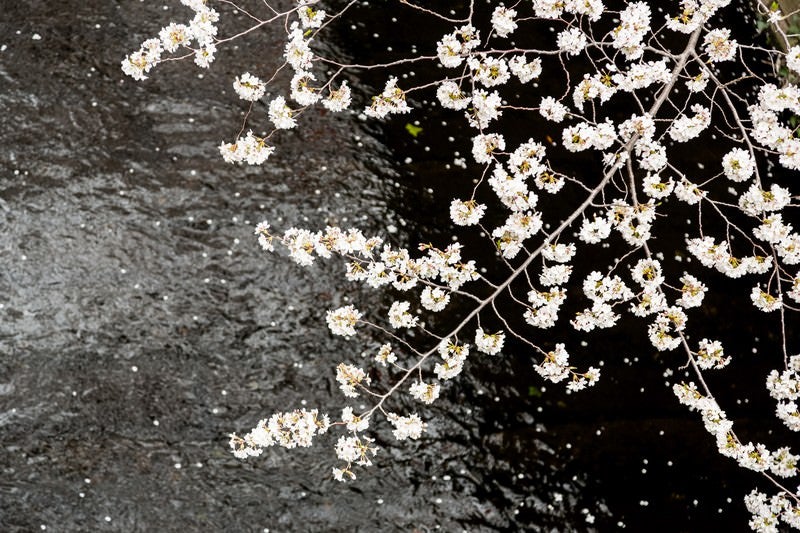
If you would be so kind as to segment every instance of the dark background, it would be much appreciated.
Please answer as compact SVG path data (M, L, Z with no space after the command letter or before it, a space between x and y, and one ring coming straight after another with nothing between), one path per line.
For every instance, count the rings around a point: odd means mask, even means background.
M446 119L427 110L376 127L349 116L305 115L302 129L280 135L276 155L262 168L232 167L219 160L216 145L235 136L243 108L229 84L241 72L266 73L280 62L282 35L266 32L221 51L210 72L187 63L163 65L141 84L122 77L120 60L171 20L183 20L190 13L178 3L72 0L63 2L0 2L0 114L0 469L0 531L270 531L596 530L664 531L745 530L747 518L741 498L762 480L718 455L699 418L678 405L666 383L679 379L680 354L654 354L640 324L586 337L587 347L575 350L578 365L603 365L603 378L595 389L570 397L535 375L531 356L512 344L501 358L471 357L465 372L424 415L431 429L420 443L395 443L381 426L376 464L345 486L330 479L335 436L308 450L269 449L261 457L242 462L229 455L227 433L245 432L270 413L304 405L337 412L345 404L332 376L338 361L357 361L366 345L333 339L324 326L324 310L343 305L346 293L377 317L386 298L342 283L342 265L335 261L303 271L284 257L260 253L251 227L263 218L278 227L355 224L399 244L451 239L445 208L473 177L458 168L443 169L453 145L437 127ZM769 369L778 364L774 318L754 315L745 287L711 275L705 315L708 331L693 330L692 337L713 336L728 345L735 362L711 383L741 436L769 444L792 442L778 424L765 424L774 408L762 385ZM371 56L400 34L391 25L377 28L364 11L356 33L373 29L382 45L356 46L355 36L337 35L339 55ZM409 137L404 125L417 119L424 129L418 138ZM563 339L568 328L545 333ZM720 156L698 151L699 161ZM232 28L244 21L228 15Z

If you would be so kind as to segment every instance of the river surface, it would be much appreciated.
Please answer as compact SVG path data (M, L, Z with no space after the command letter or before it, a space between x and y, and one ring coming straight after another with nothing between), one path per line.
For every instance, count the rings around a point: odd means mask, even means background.
M625 337L607 338L605 363L620 372L578 399L548 392L525 357L472 366L428 412L430 434L418 444L394 443L384 434L376 464L347 485L332 481L333 439L304 450L268 449L261 457L241 462L228 453L228 433L246 431L271 412L304 406L337 409L345 405L333 378L336 363L358 356L351 344L332 338L324 326L324 311L345 304L344 296L382 306L381 296L342 285L342 265L335 261L302 270L283 256L262 254L251 232L262 218L279 227L353 224L403 244L429 234L448 239L440 220L423 214L445 203L451 174L433 172L418 145L413 165L399 163L417 143L398 134L367 131L357 118L312 116L302 131L281 135L277 154L262 168L231 167L218 159L216 145L234 137L243 108L229 87L235 74L273 69L280 57L280 35L261 34L258 54L225 49L209 72L185 63L156 68L147 82L133 82L119 70L120 59L170 20L187 14L177 3L85 0L5 2L0 20L0 413L0 531L543 531L641 529L656 521L673 531L744 523L741 498L750 485L714 451L698 420L677 406L663 383L662 366L643 367ZM657 407L640 405L644 387Z

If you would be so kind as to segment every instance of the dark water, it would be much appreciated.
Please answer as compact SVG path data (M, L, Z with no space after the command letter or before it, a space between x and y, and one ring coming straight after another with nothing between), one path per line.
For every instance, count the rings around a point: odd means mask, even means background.
M420 215L447 200L451 174L435 173L420 144L388 133L375 139L356 119L310 116L302 133L283 134L272 163L256 170L226 165L217 158L216 144L235 135L241 107L229 90L232 76L277 65L279 36L262 35L258 55L221 51L216 65L200 79L194 65L166 65L141 84L122 78L119 60L183 9L175 3L98 1L4 2L0 27L0 181L0 531L278 531L587 530L586 512L595 516L598 530L653 528L653 519L673 531L743 523L741 498L753 479L740 480L734 466L714 456L713 445L696 420L677 406L663 383L664 361L651 368L620 337L602 340L609 379L579 398L544 390L525 356L473 366L426 416L432 420L429 436L419 444L384 442L375 467L359 473L359 481L344 486L330 479L334 439L307 450L269 449L259 458L242 463L228 454L227 433L247 431L264 415L299 406L338 408L345 404L333 381L333 367L343 359L355 359L363 348L333 339L323 326L325 309L343 305L342 294L379 306L379 295L339 290L341 265L335 262L304 271L278 255L263 256L252 237L252 225L264 218L279 226L359 223L360 228L406 243L440 222ZM401 231L386 236L387 224ZM400 162L410 152L414 165Z

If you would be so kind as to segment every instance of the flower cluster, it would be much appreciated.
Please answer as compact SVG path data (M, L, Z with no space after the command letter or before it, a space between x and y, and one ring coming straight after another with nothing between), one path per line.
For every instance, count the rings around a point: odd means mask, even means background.
M800 413L798 410L797 400L800 399L800 355L796 355L789 358L788 362L787 369L780 373L776 370L771 371L767 379L767 389L772 397L778 400L776 411L777 416L793 431L800 431Z
M330 425L330 421L328 415L319 416L318 410L299 409L292 412L279 413L273 414L270 418L261 420L254 429L243 437L239 437L234 434L230 435L230 445L235 456L242 458L261 455L263 448L278 445L286 448L305 447L311 446L313 437L326 432Z
M122 71L140 81L169 54L185 54L203 68L212 62L217 47L274 21L285 34L281 67L274 73L251 69L233 79L234 92L247 108L236 139L218 146L222 158L229 163L261 165L275 152L273 135L286 128L303 132L305 116L314 105L336 113L358 104L360 120L412 113L414 105L434 106L463 124L461 141L472 162L458 150L455 161L472 178L443 202L456 231L472 231L485 237L504 274L467 256L478 257L458 241L404 248L354 229L331 226L319 231L290 227L280 235L263 221L254 230L263 251L283 251L301 267L332 257L346 264L345 280L392 291L387 308L346 305L326 311L330 333L350 339L370 335L362 367L341 361L334 371L342 395L372 403L359 416L346 406L338 423L305 410L273 415L244 437L230 439L237 457L256 455L267 445L306 446L331 424L347 429L333 448L342 465L332 469L336 480L354 479L353 465L369 466L378 449L366 431L382 424L399 440L420 439L429 425L417 413L399 414L388 410L390 397L405 394L427 406L438 399L444 386L462 373L471 349L488 355L513 354L525 345L541 355L533 371L571 393L596 384L601 372L593 366L581 372L569 360L582 358L576 347L540 334L562 322L579 337L617 326L626 311L645 328L655 352L682 349L703 390L690 383L673 387L680 402L699 412L719 451L745 468L779 478L794 476L798 459L786 446L774 449L738 439L727 416L705 385L703 373L738 364L716 339L695 335L694 320L716 275L747 279L752 305L778 322L785 355L788 351L787 323L800 299L800 235L793 227L791 212L798 202L779 171L800 169L800 139L788 117L800 115L800 90L791 77L775 78L763 66L800 72L800 48L787 41L788 53L738 43L731 29L718 24L717 14L730 0L684 0L661 21L647 1L626 2L619 12L607 9L602 0L534 0L529 4L497 5L483 15L436 12L436 6L402 5L448 25L425 48L413 46L411 55L369 65L348 64L317 44L329 25L348 19L348 8L329 13L312 0L301 0L282 12L271 10L245 33L218 39L219 15L202 0L181 0L194 14L187 24L171 23L122 61ZM792 430L800 431L800 356L792 356L767 378L767 390L777 401L776 415ZM780 492L771 498L755 492L746 498L753 529L767 531L798 523L797 494L779 484ZM706 141L723 148L713 160L687 169L683 151ZM355 75L367 69L387 71L383 89L360 95ZM681 244L655 238L654 233L678 224L692 213ZM464 313L450 330L426 318L427 313ZM569 158L582 162L570 172L562 169ZM291 77L284 93L270 90ZM569 294L569 316L561 316ZM769 24L783 19L771 13Z
M158 38L154 38L144 41L139 50L128 55L122 62L122 71L136 80L143 80L147 78L146 74L155 66L162 61L162 53L173 53L183 48L192 52L196 64L202 68L208 68L215 58L216 48L217 23L220 19L217 11L206 6L205 2L194 0L182 0L183 4L194 11L194 17L186 24L171 23L160 30Z
M733 424L714 399L707 396L698 391L694 383L674 384L673 390L679 401L691 409L700 413L707 431L715 436L718 449L721 454L737 461L741 467L760 472L769 472L776 476L784 478L796 475L799 456L792 454L788 448L781 448L771 452L764 444L741 443L733 431Z

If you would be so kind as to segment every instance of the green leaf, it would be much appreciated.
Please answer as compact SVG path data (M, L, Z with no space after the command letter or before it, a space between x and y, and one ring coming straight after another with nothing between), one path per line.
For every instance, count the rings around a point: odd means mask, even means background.
M405 128L408 133L415 138L423 131L423 127L416 126L410 123L406 123Z
M537 397L537 398L542 396L542 393L540 389L539 389L535 386L529 386L528 393L529 397Z

